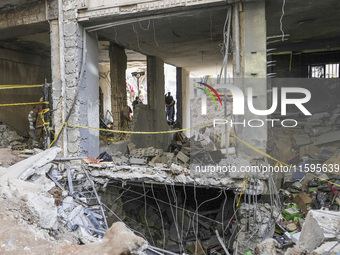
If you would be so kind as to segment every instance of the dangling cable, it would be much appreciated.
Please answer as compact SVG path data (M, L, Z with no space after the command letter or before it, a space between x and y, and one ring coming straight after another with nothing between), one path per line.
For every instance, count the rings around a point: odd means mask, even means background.
M285 6L285 0L283 0L282 10L282 14L280 18L280 28L282 35L282 41L284 41L285 34L283 28L283 23L282 21L285 14L284 8Z
M139 50L141 50L141 47L140 46L138 32L136 30L134 26L134 24L132 24L132 26L133 30L136 35L137 43Z

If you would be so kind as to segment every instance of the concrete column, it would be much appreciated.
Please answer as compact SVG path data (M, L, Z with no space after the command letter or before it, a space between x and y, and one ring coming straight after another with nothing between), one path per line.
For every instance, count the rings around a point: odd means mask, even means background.
M61 79L60 66L60 58L59 51L60 53L59 42L59 31L58 20L50 20L50 30L51 56L51 60L52 82L52 91L53 111L52 124L56 133L60 130L62 126L62 118L63 106L61 93L62 89ZM62 139L59 139L55 144L63 149Z
M188 128L190 125L190 90L189 73L186 69L182 68L177 68L177 120L179 121L181 129L182 128ZM187 136L189 136L189 132L188 130Z
M147 82L148 102L149 108L154 109L160 109L160 105L164 109L165 105L165 101L164 96L165 92L164 87L164 61L159 58L152 56L148 56L147 59ZM158 114L162 115L160 113L161 111L160 110Z
M99 127L98 111L99 87L98 60L98 45L96 37L87 33L77 22L76 0L63 1L63 13L62 28L58 27L55 21L51 21L52 73L52 84L53 95L52 96L54 112L53 120L55 127L57 133L65 120L71 124L94 127ZM86 129L65 127L64 131L58 141L57 146L62 147L64 156L76 156L80 155L93 157L98 156L99 150L99 144L98 131ZM61 31L60 38L63 45L58 45L57 27ZM61 52L53 48L58 46L62 48ZM61 54L64 56L64 61L59 61Z
M177 124L178 122L181 129L183 125L183 114L182 110L183 104L183 98L182 94L183 88L182 69L182 68L177 67L176 72L176 89L177 93L176 108L177 108L176 113L176 118Z
M140 104L136 105L136 108L133 122L134 122L133 126L134 131L164 131L169 130L166 118L165 108L164 71L164 63L161 59L151 56L147 56L147 81L148 105L144 105ZM158 148L168 151L173 135L174 134L154 134L150 135L131 135L130 141L138 148L148 147L152 146Z
M125 49L114 43L110 43L109 51L110 61L110 70L111 86L112 100L111 98L112 106L112 113L114 120L114 129L120 129L124 119L127 117L127 105L126 82L126 75L127 61L127 57L125 53Z
M265 0L260 1L243 3L240 14L240 26L237 28L234 21L234 31L239 28L240 34L240 45L241 65L239 73L234 72L234 81L235 85L241 88L244 93L246 106L244 115L239 115L235 117L235 121L240 122L245 121L245 128L242 124L235 125L236 136L237 135L250 144L266 152L267 136L267 126L265 120L268 116L260 116L252 114L247 107L247 88L251 87L253 90L252 98L254 107L259 110L263 110L267 109L266 58L266 32L265 9ZM239 143L237 147L238 153L242 154L243 153L254 156L258 156L258 154L251 149ZM263 127L249 127L247 122L252 119L261 119L265 123ZM236 56L234 56L234 68L236 63L235 62ZM235 37L233 41L235 46ZM258 125L258 121L256 124L253 125Z
M112 113L112 105L111 101L112 97L111 88L111 80L109 76L110 70L110 66L105 64L100 64L99 66L100 76L99 80L101 89L103 94L103 118L111 122L113 122L113 121L112 117L108 111Z

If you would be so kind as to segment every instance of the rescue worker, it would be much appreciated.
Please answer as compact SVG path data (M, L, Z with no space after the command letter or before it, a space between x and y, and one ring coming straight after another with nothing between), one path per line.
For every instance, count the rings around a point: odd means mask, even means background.
M34 111L34 116L36 120L35 127L35 132L33 140L33 147L39 147L41 144L41 142L40 142L43 136L44 120L43 121L44 115L42 114L43 108L43 99L41 96L40 100L40 104L35 106Z

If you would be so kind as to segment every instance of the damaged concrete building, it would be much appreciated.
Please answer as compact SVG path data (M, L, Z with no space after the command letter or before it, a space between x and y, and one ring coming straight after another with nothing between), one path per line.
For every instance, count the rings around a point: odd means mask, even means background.
M31 251L35 254L131 254L326 254L336 254L339 250L338 220L340 201L339 197L340 133L339 75L340 57L340 3L335 0L318 1L250 0L3 0L0 4L0 187L1 214L5 230L0 232L0 254ZM171 65L174 70L176 121L174 125L169 125L165 111L164 95L167 76L165 64ZM44 135L41 150L32 148L28 115L35 105L42 105L41 116ZM16 230L24 234L16 236L6 221L23 225ZM136 84L132 90L127 78L130 67L136 67L129 78ZM136 96L142 97L144 103L132 104ZM37 240L30 239L30 233L36 233ZM282 171L271 172L276 167Z

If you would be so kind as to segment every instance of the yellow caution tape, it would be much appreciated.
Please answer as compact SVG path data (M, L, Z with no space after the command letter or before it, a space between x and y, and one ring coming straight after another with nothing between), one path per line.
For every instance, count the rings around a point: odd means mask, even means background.
M0 85L0 90L9 89L25 88L30 88L41 87L44 85Z
M211 125L214 123L212 122L210 123L204 124L196 126L195 127L182 129L165 131L133 131L115 130L111 130L99 128L85 126L66 123L69 127L81 128L88 129L96 130L106 132L116 133L129 134L161 134L174 133L181 132L193 129L195 129Z
M51 143L48 148L51 148L55 142L57 140L63 129L67 123L68 122L64 122L57 135L55 138Z
M236 207L238 207L241 200L241 199L243 192L247 186L248 184L248 178L246 178L247 174L246 172L245 175L243 182L241 191L239 196L238 203L237 202Z
M0 107L5 106L15 106L30 105L34 105L43 104L41 103L45 104L49 104L49 102L32 102L28 103L20 103L4 104L0 104Z
M44 109L41 111L41 112L40 116L43 122L43 127L45 131L46 132L47 132L46 127L48 125L50 125L50 122L45 122L45 120L44 115L51 110L48 108Z

